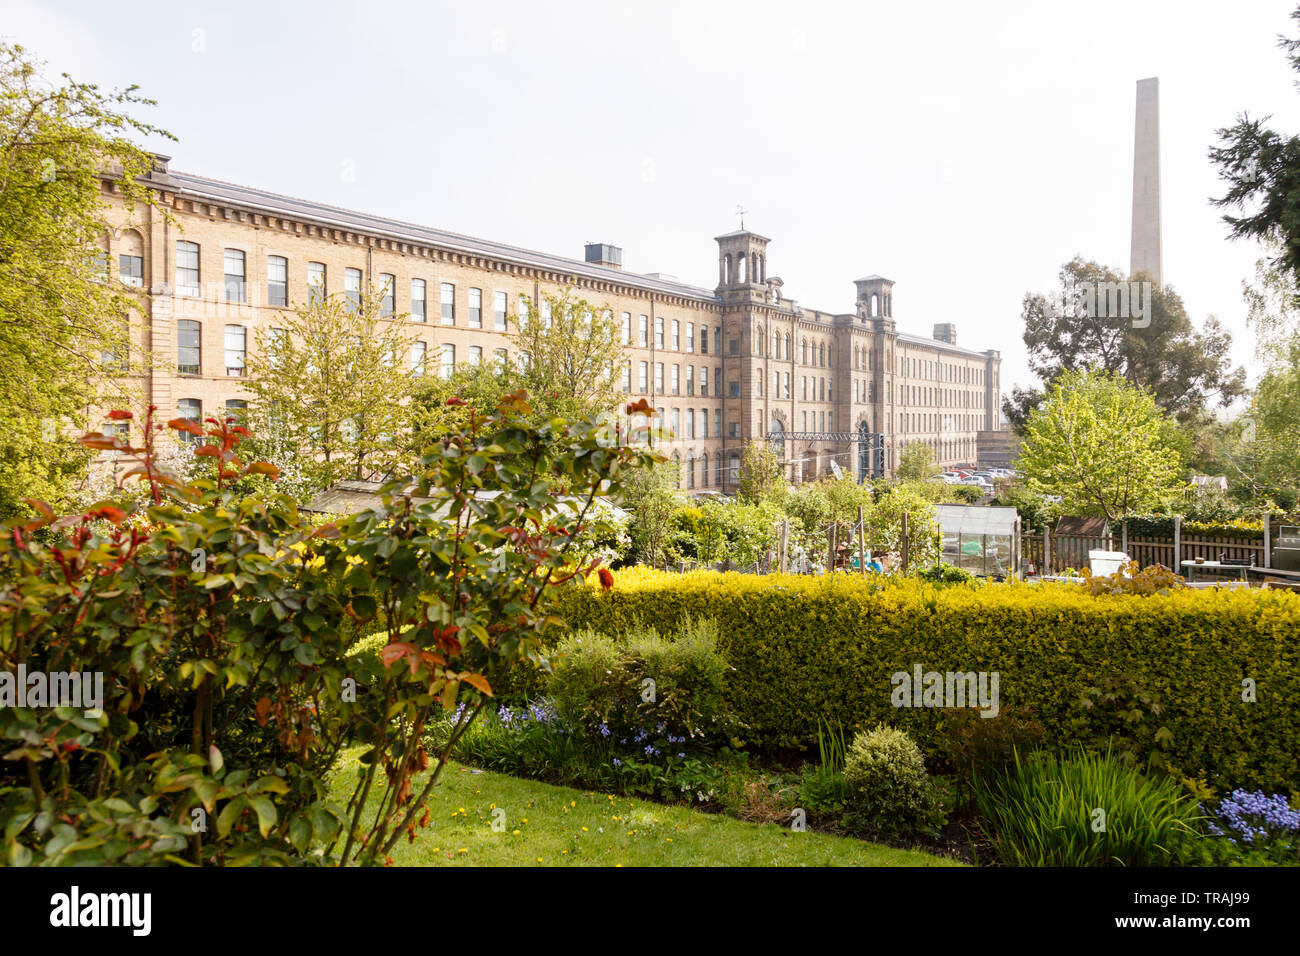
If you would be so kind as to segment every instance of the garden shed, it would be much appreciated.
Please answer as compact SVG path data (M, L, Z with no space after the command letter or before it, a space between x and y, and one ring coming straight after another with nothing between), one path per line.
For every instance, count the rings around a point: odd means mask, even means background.
M941 536L940 556L943 561L966 570L978 576L1000 578L1013 575L1020 566L1020 518L1015 508L1006 507L941 504L936 506L936 516Z

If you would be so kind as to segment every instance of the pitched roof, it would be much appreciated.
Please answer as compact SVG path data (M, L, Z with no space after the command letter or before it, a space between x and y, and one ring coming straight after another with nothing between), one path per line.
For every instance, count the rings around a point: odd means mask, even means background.
M714 291L677 281L651 277L623 270L424 226L212 179L170 169L167 174L180 195L223 202L273 215L321 223L325 225L500 259L508 262L622 284L650 291L716 302Z

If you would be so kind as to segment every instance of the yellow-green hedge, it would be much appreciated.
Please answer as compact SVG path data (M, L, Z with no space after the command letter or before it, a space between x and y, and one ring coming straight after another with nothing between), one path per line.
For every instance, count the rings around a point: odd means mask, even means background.
M1175 735L1170 761L1189 777L1205 777L1213 786L1300 790L1300 595L1274 590L1185 589L1159 596L1089 596L1076 586L1018 584L938 587L918 582L856 577L755 576L702 571L681 575L634 568L615 573L615 586L606 592L593 583L561 590L558 609L568 624L620 635L636 620L668 629L687 617L715 619L719 625L718 646L732 667L727 694L735 716L749 726L749 742L771 749L808 746L821 717L859 728L881 721L906 729L931 753L948 711L891 706L891 674L921 665L925 671L998 671L1001 708L1032 707L1056 744L1067 745L1076 739L1068 727L1083 689L1108 674L1128 674L1159 693L1168 710L1158 718ZM1242 702L1242 679L1256 680L1257 703Z

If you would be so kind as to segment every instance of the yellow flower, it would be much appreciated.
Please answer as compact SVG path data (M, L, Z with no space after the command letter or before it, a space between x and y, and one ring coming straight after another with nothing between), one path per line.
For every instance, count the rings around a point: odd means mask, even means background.
M518 829L516 829L512 831L512 835L518 836L522 832Z

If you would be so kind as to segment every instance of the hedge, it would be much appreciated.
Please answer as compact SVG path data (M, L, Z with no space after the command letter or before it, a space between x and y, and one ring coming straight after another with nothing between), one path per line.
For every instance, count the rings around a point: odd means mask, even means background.
M1034 708L1051 741L1063 747L1090 737L1093 729L1070 726L1083 713L1076 703L1086 687L1109 675L1131 676L1159 694L1167 708L1158 720L1174 734L1168 760L1184 774L1222 788L1300 789L1300 595L1278 590L1181 589L1164 595L1088 595L1075 585L994 584L939 587L919 581L852 576L748 575L702 571L676 575L638 567L616 572L612 590L579 584L557 593L558 611L569 627L588 627L618 636L639 620L667 631L686 618L714 618L719 624L718 647L732 667L726 692L734 716L748 726L745 742L770 751L812 744L819 720L841 721L845 728L864 728L881 721L906 730L932 755L950 710L893 707L890 675L900 671L999 672L1000 708ZM1248 676L1256 681L1257 702L1243 703L1242 682Z

